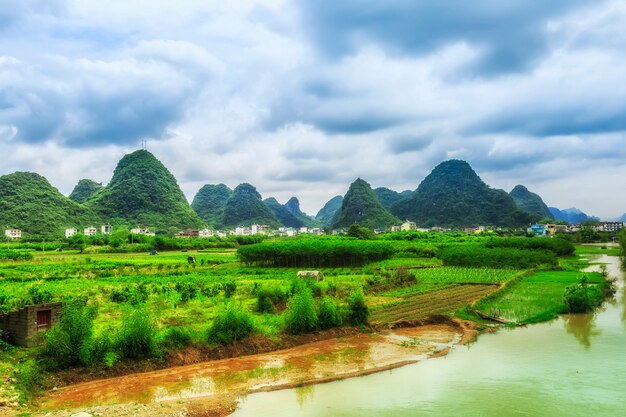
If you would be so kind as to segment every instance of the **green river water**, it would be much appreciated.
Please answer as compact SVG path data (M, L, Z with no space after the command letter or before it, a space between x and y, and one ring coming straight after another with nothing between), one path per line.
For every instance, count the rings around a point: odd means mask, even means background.
M521 416L578 416L603 417L626 416L626 312L624 279L619 267L619 258L604 256L589 257L595 262L607 263L610 276L619 277L616 299L608 301L594 314L567 315L550 322L480 336L473 345L458 347L445 357L425 361L390 371L336 382L274 392L254 394L242 399L233 417L269 417L316 416L356 417L373 416L390 417L413 416Z

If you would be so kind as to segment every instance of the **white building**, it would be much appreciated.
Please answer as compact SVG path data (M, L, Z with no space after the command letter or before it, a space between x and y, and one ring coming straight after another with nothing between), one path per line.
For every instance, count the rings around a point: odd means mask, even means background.
M301 234L305 234L309 233L308 227L300 227L299 229L299 233Z
M400 227L401 231L409 231L416 230L416 223L408 220L406 220Z
M150 236L155 236L155 234L154 232L150 232L148 228L138 227L131 229L130 233L132 234L136 234Z
M624 228L624 223L622 222L601 222L598 228L599 231L608 232L617 232Z
M212 230L208 229L202 229L198 231L198 237L203 238L209 238L214 236L214 232Z
M101 228L101 233L103 234L110 235L112 232L112 225L102 225Z
M69 238L78 233L80 231L76 228L66 228L65 231L65 237L68 238Z
M263 225L253 224L250 228L250 232L252 235L259 234L265 234L269 231L270 227L267 225Z
M84 235L87 236L95 236L97 233L97 229L94 227L91 226L84 229Z
M21 239L22 235L22 234L21 230L17 229L6 229L5 232L5 236L6 236L11 239L18 240L16 239Z
M248 236L252 234L251 229L252 228L246 227L236 227L234 231L234 235L237 236Z

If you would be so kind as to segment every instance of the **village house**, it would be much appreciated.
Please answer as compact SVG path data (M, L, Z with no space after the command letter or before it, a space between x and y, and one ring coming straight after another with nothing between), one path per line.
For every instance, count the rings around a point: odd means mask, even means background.
M150 232L148 228L140 227L136 227L132 229L131 229L130 233L133 234L151 236L155 236L155 234L154 232Z
M401 231L413 231L417 229L416 223L408 220L406 220L400 227Z
M601 222L599 226L597 228L598 231L607 232L618 232L625 227L623 222Z
M527 228L527 233L532 234L536 236L545 236L546 234L546 229L545 225L539 224L534 224Z
M208 229L202 229L198 231L198 237L203 238L209 238L214 236L214 232L212 230Z
M17 240L21 239L22 235L22 234L21 230L17 229L6 229L5 232L5 236L9 238L10 239Z
M91 226L84 229L84 235L87 236L95 236L97 233L97 229L94 227Z
M68 238L69 238L78 233L80 231L76 228L66 228L65 231L65 237Z
M3 337L16 346L31 347L37 344L39 332L50 329L59 322L61 313L62 304L61 302L26 306L18 310L0 315L0 329L3 333Z
M101 228L101 233L107 235L113 234L112 233L112 225L108 225L108 224L106 225L102 225Z
M175 237L178 238L196 238L200 237L199 234L199 230L195 229L187 229L186 231L180 232L175 233Z
M259 234L266 234L270 229L269 225L263 225L253 224L250 228L250 232L252 235Z

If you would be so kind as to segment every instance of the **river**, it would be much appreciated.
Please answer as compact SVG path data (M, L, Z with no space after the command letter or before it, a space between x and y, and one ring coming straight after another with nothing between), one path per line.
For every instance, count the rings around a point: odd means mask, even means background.
M610 417L626 415L626 317L624 277L617 257L599 255L588 257L594 262L606 263L611 277L618 278L615 299L606 302L595 314L564 315L550 322L480 336L474 344L457 347L449 355L393 370L362 377L292 389L250 395L240 400L239 407L232 417L273 417L312 416L318 417L411 416L507 416L575 416Z

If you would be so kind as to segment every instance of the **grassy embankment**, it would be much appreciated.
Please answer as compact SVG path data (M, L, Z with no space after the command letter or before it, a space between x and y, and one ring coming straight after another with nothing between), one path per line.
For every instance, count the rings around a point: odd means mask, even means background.
M82 254L74 253L34 254L33 259L0 260L0 309L7 311L28 303L58 300L87 304L93 320L91 355L84 362L93 375L106 375L119 366L136 360L126 353L127 343L122 339L133 311L150 316L150 350L137 355L160 366L167 364L168 353L187 347L204 350L226 343L254 334L279 346L283 334L358 324L353 321L363 312L358 300L360 291L364 292L371 323L382 325L404 320L415 321L434 315L468 315L467 305L489 294L495 294L478 303L481 311L494 312L518 322L550 317L561 310L564 290L578 279L580 274L574 270L582 266L574 260L557 262L557 256L573 255L573 247L565 243L536 239L489 239L460 235L456 237L426 233L417 240L368 242L325 238L317 240L268 242L241 250L239 256L232 250L197 252L165 252L155 256L147 254ZM14 376L21 391L28 394L44 370L39 349L8 349L3 350L0 365L4 374ZM303 286L295 277L298 270L309 266L322 269L327 279L321 283L308 282ZM294 322L294 310L316 318L302 322ZM574 271L545 271L528 276L533 269L560 269L564 266ZM186 259L192 253L198 262L190 266ZM108 345L102 341L109 336Z

